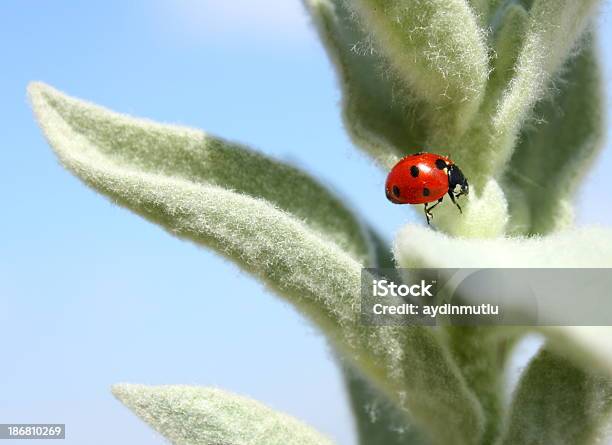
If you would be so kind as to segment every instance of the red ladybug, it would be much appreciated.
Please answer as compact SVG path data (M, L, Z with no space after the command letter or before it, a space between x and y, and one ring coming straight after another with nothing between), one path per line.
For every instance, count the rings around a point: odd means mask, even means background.
M424 209L428 225L433 216L431 210L443 200L444 195L448 194L451 200L461 212L461 208L455 199L460 196L469 194L469 185L467 180L460 169L447 157L431 153L421 152L404 157L391 169L386 181L385 188L387 199L396 204L424 204ZM428 203L438 201L432 206L428 207Z

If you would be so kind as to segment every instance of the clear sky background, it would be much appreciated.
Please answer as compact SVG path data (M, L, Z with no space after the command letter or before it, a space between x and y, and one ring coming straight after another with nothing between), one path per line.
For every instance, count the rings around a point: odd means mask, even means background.
M0 4L0 290L0 423L19 422L67 423L68 444L162 444L162 440L111 397L108 386L117 382L212 385L246 395L305 420L343 445L353 443L352 425L340 378L323 338L306 320L248 276L214 254L178 239L94 193L59 166L33 119L24 93L29 80L42 80L71 94L132 115L195 127L248 144L264 152L299 165L324 181L390 238L404 223L423 219L403 207L389 205L381 193L385 174L352 147L342 128L338 109L339 93L333 71L298 0L212 0L52 1L3 0ZM612 216L610 201L612 154L607 148L578 196L579 224L610 224ZM612 73L612 15L606 3L600 23L606 82L609 86Z

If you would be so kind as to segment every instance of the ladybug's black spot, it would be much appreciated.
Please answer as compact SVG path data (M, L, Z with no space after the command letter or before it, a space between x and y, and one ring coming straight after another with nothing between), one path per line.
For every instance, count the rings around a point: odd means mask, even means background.
M441 159L437 159L435 162L436 167L441 170L442 170L448 167L445 161Z
M400 196L400 190L398 186L393 186L392 189L392 191L395 197L399 198Z
M410 167L410 172L412 177L418 177L419 173L419 168L415 165L414 165Z
M429 196L430 194L430 190L427 188L423 188L423 196Z

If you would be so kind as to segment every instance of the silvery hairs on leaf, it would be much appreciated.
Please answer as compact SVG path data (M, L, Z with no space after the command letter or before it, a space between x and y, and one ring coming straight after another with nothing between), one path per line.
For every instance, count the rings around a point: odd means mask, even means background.
M503 92L495 113L492 118L492 130L490 142L480 154L483 159L487 158L491 162L480 167L492 173L502 171L511 156L522 125L528 117L537 101L545 95L550 80L564 64L579 41L579 38L587 27L597 4L597 0L576 1L572 0L534 0L530 8L522 42L513 71L513 75Z
M523 129L517 146L508 165L503 182L510 206L510 232L518 234L546 234L573 223L566 219L571 199L575 190L603 145L605 127L604 104L600 69L593 34L588 34L580 50L566 65L554 81L555 88L536 105L532 118Z
M433 2L417 0L406 3L389 1L304 0L338 73L343 93L343 112L346 127L356 144L370 153L388 169L402 156L460 136L476 111L484 93L488 69L488 57L482 33L469 7L461 0Z
M332 441L294 418L275 411L253 400L214 388L182 386L150 386L130 384L113 385L112 393L138 416L175 445L332 445Z
M359 445L377 444L394 445L425 445L429 443L422 431L408 422L406 414L393 403L366 378L346 360L341 360L340 364L346 387L350 399Z
M524 125L533 115L534 106L549 93L552 81L563 72L566 63L575 63L572 57L585 41L582 37L589 27L597 1L593 0L575 2L571 0L536 0L520 4L512 1L498 10L490 37L493 56L490 63L491 70L481 107L472 120L472 124L463 135L450 137L443 147L449 151L478 190L492 178L499 180L507 168ZM538 147L547 151L549 147Z
M463 0L357 0L346 3L351 5L375 38L389 62L404 82L427 106L423 108L432 123L430 130L437 133L459 135L465 130L481 102L485 88L488 72L488 56L483 34L469 5Z
M331 244L335 244L359 261L365 261L370 255L370 241L360 220L337 198L313 178L296 168L276 161L246 147L191 128L159 124L143 119L133 119L69 97L47 85L32 83L29 90L35 110L43 122L60 137L67 137L70 131L83 142L80 147L53 146L64 165L78 175L86 167L81 163L99 161L100 167L109 170L115 166L120 169L180 179L186 184L204 183L214 189L225 189L241 196L261 199L275 208L293 216Z
M342 91L342 108L345 127L355 144L367 152L385 168L390 168L403 156L412 149L418 152L426 143L426 130L422 112L423 104L415 97L390 65L388 60L354 11L346 4L345 0L303 0L312 17L315 26L330 58L334 64Z
M481 408L434 332L423 327L404 329L394 327L370 328L361 325L359 306L361 266L369 254L369 243L359 225L324 189L303 173L199 131L133 119L69 97L46 85L31 84L29 91L34 110L46 137L64 165L91 187L178 236L215 249L261 279L318 325L335 345L349 357L369 379L431 436L432 443L476 444L484 428ZM295 188L296 202L288 202L278 195ZM326 205L328 214L319 215L312 207ZM230 178L222 167L233 161Z

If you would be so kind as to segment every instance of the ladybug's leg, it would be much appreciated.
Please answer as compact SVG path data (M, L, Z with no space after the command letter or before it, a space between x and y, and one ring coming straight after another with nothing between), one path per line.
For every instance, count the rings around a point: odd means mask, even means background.
M456 205L460 212L461 213L462 213L462 209L461 207L456 200L456 197L460 196L463 193L460 193L456 195L454 193L452 190L449 190L448 195L449 195L452 202Z
M460 193L455 194L455 198L457 198L464 195L467 195L467 192L463 189L462 189L458 192Z
M427 220L428 225L430 224L430 220L433 218L433 214L431 212L438 204L442 202L443 198L441 198L432 206L430 207L429 208L427 203L424 204L424 209Z
M430 220L433 216L429 211L427 203L425 203L424 206L424 211L426 218L428 226L429 224L430 226Z

